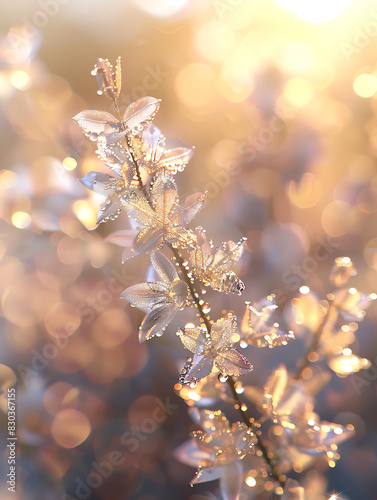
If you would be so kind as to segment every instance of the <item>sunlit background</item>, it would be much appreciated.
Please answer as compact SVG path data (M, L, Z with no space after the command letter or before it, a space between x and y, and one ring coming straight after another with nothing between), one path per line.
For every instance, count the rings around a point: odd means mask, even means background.
M6 389L17 381L18 476L16 494L6 491L7 452L3 447L1 499L54 500L73 498L115 500L211 499L216 492L216 482L190 488L194 470L174 459L173 450L187 438L191 423L186 404L172 390L186 355L173 330L191 317L188 312L177 318L163 338L140 345L136 336L142 313L128 307L118 296L125 287L143 281L148 259L141 257L121 266L121 249L103 241L109 232L128 227L125 216L94 229L100 196L87 191L78 181L87 171L104 169L95 154L95 147L70 119L82 109L102 109L112 112L111 103L96 94L97 85L90 73L97 58L123 59L123 91L120 100L121 109L144 94L163 99L155 122L166 134L168 145L196 146L193 160L178 179L181 195L207 189L210 202L197 219L216 243L247 236L249 250L239 270L247 286L242 298L212 292L214 318L224 307L243 314L243 300L256 300L274 291L284 316L280 319L294 329L290 314L291 302L303 284L323 297L332 290L328 280L334 258L343 255L351 257L358 271L351 284L369 294L377 290L377 5L373 0L111 0L20 0L2 5L0 51L0 259L1 329L0 346L1 424L4 447L6 433ZM376 414L377 308L372 306L356 333L352 351L372 361L369 369L342 379L342 368L319 394L316 410L324 420L354 424L357 436L339 448L342 457L309 499L377 500ZM246 353L255 370L243 381L260 386L281 361L293 370L304 351L305 338L299 337L282 349ZM142 419L150 416L158 404L166 405L166 397L175 406L151 433L138 438L136 450L123 436L131 437ZM97 469L112 456L111 471Z

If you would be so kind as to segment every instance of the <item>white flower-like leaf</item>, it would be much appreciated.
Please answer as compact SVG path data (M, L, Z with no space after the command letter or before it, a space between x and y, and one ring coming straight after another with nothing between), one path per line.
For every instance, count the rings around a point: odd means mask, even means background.
M272 348L278 346L285 345L291 340L295 338L292 330L286 333L280 329L278 323L271 323L269 320L271 315L277 308L274 295L270 295L253 305L246 303L246 309L241 323L242 343L259 347L267 347Z
M183 378L184 383L196 382L209 374L215 365L224 375L233 376L237 376L251 371L252 367L246 358L238 351L232 347L237 339L237 318L229 313L227 316L219 319L213 324L209 334L205 327L186 327L184 331L178 330L177 334L186 348L199 357L197 361L185 375Z
M140 326L139 335L140 342L151 339L153 336L162 334L177 312L185 307L189 292L187 284L182 280L180 280L177 272L174 267L166 257L158 251L151 255L151 261L161 281L155 282L147 282L132 286L123 291L121 295L123 299L127 300L131 305L140 309L148 313Z

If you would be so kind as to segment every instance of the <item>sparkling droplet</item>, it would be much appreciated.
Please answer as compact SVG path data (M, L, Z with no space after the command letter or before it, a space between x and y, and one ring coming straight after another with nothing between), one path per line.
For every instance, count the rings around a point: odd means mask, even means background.
M202 309L205 314L208 314L211 310L210 304L207 302L206 301L203 305Z
M223 383L227 381L228 379L228 375L220 373L218 376L218 380Z

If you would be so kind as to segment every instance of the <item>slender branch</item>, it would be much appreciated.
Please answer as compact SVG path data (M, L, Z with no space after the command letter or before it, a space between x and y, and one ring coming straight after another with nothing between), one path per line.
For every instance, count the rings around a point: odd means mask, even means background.
M186 283L190 291L192 297L202 319L207 329L208 333L211 331L211 324L210 319L206 313L204 313L202 305L195 290L194 286L188 274L187 270L183 264L183 260L178 250L171 245L172 244L167 244L173 253L174 256L184 277Z
M242 410L242 404L239 395L236 391L234 381L232 377L228 377L227 381L232 393L234 399L239 406L242 417L245 424L253 430L257 440L257 445L261 452L265 461L268 465L271 471L271 474L275 480L279 483L283 489L285 485L285 481L282 477L277 467L272 459L270 458L268 450L261 438L255 430L248 416L246 411Z
M234 381L232 377L228 377L227 381L230 387L233 397L239 408L243 420L246 425L253 430L257 440L257 445L261 452L265 461L271 470L271 474L275 480L279 483L283 489L285 485L285 482L281 476L279 471L273 461L270 457L267 448L256 431L253 428L251 421L247 414L247 412L242 409L242 404L239 395L236 391ZM189 288L191 295L209 333L211 329L211 325L209 317L204 313L203 308L196 293L192 282L188 274L187 270L183 264L183 260L178 250L168 243L169 248L171 249Z
M114 96L112 99L113 103L114 106L118 115L120 121L120 112L117 100Z
M309 366L310 362L310 356L317 348L322 334L329 320L334 309L333 303L330 303L326 313L323 317L316 331L313 336L312 341L307 350L304 358L298 371L295 376L296 380L299 380L302 376L305 369Z
M235 401L237 404L243 420L246 425L253 430L257 440L257 445L261 452L265 461L269 467L273 477L283 489L285 485L285 481L282 477L277 467L271 459L267 448L254 428L249 417L248 417L247 412L242 409L242 404L239 395L236 391L234 381L232 377L228 377L227 381L229 385ZM198 295L195 290L195 288L186 268L183 263L183 259L177 248L175 248L172 244L166 243L172 252L176 260L186 283L189 289L192 298L207 329L209 334L211 330L211 322L209 316L204 311ZM130 154L135 165L138 179L140 186L143 190L144 195L148 199L147 195L144 191L145 187L142 183L138 164L130 148Z

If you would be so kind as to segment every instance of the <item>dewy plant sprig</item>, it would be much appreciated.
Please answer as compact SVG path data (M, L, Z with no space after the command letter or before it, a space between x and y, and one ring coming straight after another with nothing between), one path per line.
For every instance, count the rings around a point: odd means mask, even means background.
M205 203L206 194L196 193L180 199L175 178L187 165L192 155L192 149L182 147L171 149L165 148L165 137L152 122L160 106L160 100L145 96L128 106L121 117L117 101L121 88L121 66L119 57L115 69L107 60L98 59L93 71L99 86L99 92L112 100L118 117L99 110L84 111L73 117L86 136L97 144L97 155L113 173L90 172L81 180L86 187L107 197L100 206L97 223L114 220L122 210L126 212L135 230L116 231L106 239L126 246L123 260L145 253L149 253L152 266L147 281L127 288L121 295L130 304L146 313L139 330L140 342L162 335L175 315L185 308L194 307L200 324L189 323L177 333L184 347L191 352L181 372L176 389L190 406L198 406L190 412L202 430L194 431L192 440L180 446L175 455L182 461L200 468L191 484L220 479L219 499L232 500L281 496L282 500L305 499L305 488L286 476L289 471L300 472L310 467L314 455L324 456L331 467L338 457L336 444L352 434L352 428L321 421L314 411L314 387L318 390L322 382L308 378L309 364L323 357L328 359L329 367L343 376L367 367L368 362L355 356L348 346L354 341L355 321L362 320L363 310L374 296L367 297L352 289L341 289L328 296L329 301L320 301L303 286L301 296L292 302L298 324L306 324L308 316L317 318L317 324L311 320L312 341L296 375L289 373L283 364L274 371L263 389L245 387L233 378L251 371L253 367L235 346L273 347L287 344L294 336L292 332L285 333L269 320L276 307L273 295L253 305L246 301L246 310L241 322L232 311L215 320L209 319L210 305L204 300L205 286L219 292L241 294L245 287L233 270L245 249L245 238L236 243L228 240L216 248L200 226L193 230L187 227ZM231 402L240 413L242 420L231 425L221 411L203 410L203 401L213 404L219 399ZM332 276L336 286L344 285L354 270L349 259L339 258ZM256 403L262 414L259 420L249 417L246 403L241 401L240 394ZM341 312L350 325L340 323ZM269 441L261 430L267 426ZM130 244L130 233L135 237Z

